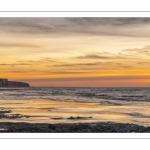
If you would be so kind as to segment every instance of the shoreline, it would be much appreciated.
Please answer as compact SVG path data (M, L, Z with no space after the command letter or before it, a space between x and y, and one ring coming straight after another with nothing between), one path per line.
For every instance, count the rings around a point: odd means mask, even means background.
M41 123L29 123L19 122L15 123L5 122L0 122L0 133L150 133L150 127L146 127L134 124L124 123L126 124L121 123L107 122L87 123L61 123L57 124Z
M1 100L0 103L1 107L0 108L0 116L1 122L18 122L39 123L43 123L41 124L50 123L50 124L67 123L69 124L76 123L109 122L121 123L125 124L128 123L133 124L137 124L141 126L150 126L150 122L148 118L150 118L149 113L149 107L150 105L146 105L143 111L143 105L141 105L141 103L137 105L122 104L121 105L109 103L108 102L102 103L86 103L65 101L45 100Z

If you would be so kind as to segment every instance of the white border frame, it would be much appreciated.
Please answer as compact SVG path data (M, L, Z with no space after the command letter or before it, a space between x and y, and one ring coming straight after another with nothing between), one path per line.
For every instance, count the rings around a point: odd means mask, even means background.
M125 11L114 11L116 12L110 11L77 11L52 11L7 11L1 11L0 13L0 17L150 17L150 11L141 11L132 12L134 11L129 12ZM150 139L150 134L140 133L116 133L118 134L112 133L27 133L9 133L5 134L0 134L0 139Z
M0 11L0 17L150 17L150 11L140 11L142 12L138 11L134 12L118 11L114 11L116 12L110 11L84 11L86 12L81 11L77 12L73 11L50 11L52 12L48 11L34 11L36 12L30 11L14 11L16 12L10 11Z

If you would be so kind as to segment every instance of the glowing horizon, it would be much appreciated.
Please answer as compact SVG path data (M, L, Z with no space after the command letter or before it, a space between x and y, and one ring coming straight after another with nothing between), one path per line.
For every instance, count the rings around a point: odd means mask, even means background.
M0 35L1 33L0 42L0 70L1 68L0 78L6 78L10 80L14 80L27 82L32 86L36 86L81 87L146 87L150 87L150 71L149 67L150 61L150 48L149 44L150 38L150 18L0 18Z

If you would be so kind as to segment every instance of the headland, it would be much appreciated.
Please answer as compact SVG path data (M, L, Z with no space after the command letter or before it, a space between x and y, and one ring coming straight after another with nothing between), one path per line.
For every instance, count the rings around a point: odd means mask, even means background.
M0 78L0 87L29 87L31 86L27 83L23 82L12 81L8 81L8 79L4 79Z

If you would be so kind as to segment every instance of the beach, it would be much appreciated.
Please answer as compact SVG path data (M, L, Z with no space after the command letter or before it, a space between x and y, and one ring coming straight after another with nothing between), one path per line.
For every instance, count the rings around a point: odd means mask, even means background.
M125 105L121 105L116 104L116 105L109 103L102 103L104 104L96 103L74 102L69 101L47 100L0 100L0 132L28 132L26 133L35 132L35 133L42 132L52 133L61 132L70 132L68 133L76 132L80 132L84 133L89 132L93 133L96 132L101 132L105 133L117 132L149 132L149 123L145 124L140 122L141 119L145 120L149 117L140 117L138 114L130 112L134 110L139 110L143 111L142 106L138 105L136 106L128 105L131 103ZM144 107L146 113L148 110L149 106L147 106L147 111ZM135 120L137 121L135 124Z
M106 122L127 123L132 123L136 122L133 120L140 120L140 118L144 119L143 115L142 117L138 116L140 113L139 111L139 114L135 113L131 113L131 111L138 110L139 110L143 111L142 106L138 105L137 106L133 106L128 104L124 105L101 104L97 103L74 102L67 101L47 100L46 100L1 100L0 102L0 106L1 122L18 122L39 123L53 123L51 124L60 123L79 123L96 122ZM144 112L148 111L148 105L146 111L146 107ZM146 125L144 126L148 125L150 124L144 124Z
M149 110L150 106L148 88L128 88L124 89L118 88L56 88L2 88L0 92L0 132L66 132L119 132L149 132L150 120Z

